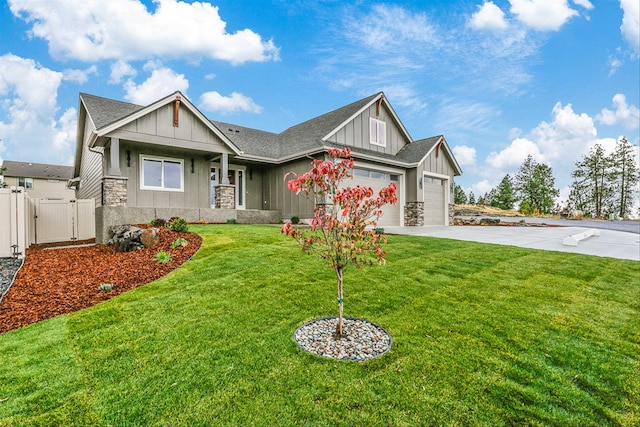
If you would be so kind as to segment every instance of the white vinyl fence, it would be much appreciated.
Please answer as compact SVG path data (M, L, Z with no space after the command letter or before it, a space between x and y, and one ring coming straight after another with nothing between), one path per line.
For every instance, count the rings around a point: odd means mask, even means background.
M29 198L22 188L11 187L0 189L0 257L9 257L21 252L20 258L24 256L25 249L31 244L37 244L91 239L95 237L95 202L91 199L74 199L56 200Z
M28 197L22 188L13 187L7 188L0 188L0 257L6 257L17 256L23 259L26 247L29 245L28 233L29 229L28 204Z

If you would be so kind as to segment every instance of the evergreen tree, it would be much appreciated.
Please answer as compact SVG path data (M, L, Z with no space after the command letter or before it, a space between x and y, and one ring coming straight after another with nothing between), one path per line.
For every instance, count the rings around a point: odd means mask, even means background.
M612 186L613 210L621 219L632 212L634 195L638 193L638 184L640 181L640 168L634 152L634 147L624 135L617 142L615 150L611 157L612 175L613 181Z
M559 190L555 188L555 181L551 167L545 164L541 164L535 161L531 155L528 155L515 178L515 184L516 190L521 201L521 212L528 214L536 213L547 214L552 212L555 198L559 196Z
M494 196L491 201L491 206L496 207L502 209L509 210L513 209L516 199L515 192L511 178L507 173L498 186Z
M470 191L469 195L468 204L473 205L477 204L476 203L475 195L474 195L473 191Z
M456 184L454 188L454 202L455 204L460 205L467 204L468 200L466 195L464 191L460 185Z
M613 204L613 199L612 180L614 176L612 170L612 161L611 157L605 155L604 149L601 144L596 144L587 155L575 163L576 169L571 173L574 179L569 196L570 205L580 210L591 213L597 218L603 217Z
M493 202L497 194L497 190L493 187L490 191L483 196L484 203L489 206L494 206L493 203L495 202Z

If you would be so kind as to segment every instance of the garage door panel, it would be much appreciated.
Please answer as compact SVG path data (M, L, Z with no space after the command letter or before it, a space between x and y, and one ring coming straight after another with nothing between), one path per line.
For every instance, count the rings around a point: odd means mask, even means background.
M371 187L376 197L381 189L388 186L393 181L388 181L384 179L380 179L360 176L355 175L353 179L344 182L346 186L356 187L355 186ZM400 217L400 207L398 202L394 205L385 205L382 207L383 215L379 218L378 223L379 226L397 226L401 224Z
M445 225L445 195L444 191L447 186L440 184L424 184L424 225Z

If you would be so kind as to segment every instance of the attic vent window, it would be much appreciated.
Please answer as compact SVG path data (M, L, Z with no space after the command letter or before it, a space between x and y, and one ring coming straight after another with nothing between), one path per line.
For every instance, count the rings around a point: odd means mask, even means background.
M383 121L374 118L370 118L370 143L377 146L386 147L386 123Z

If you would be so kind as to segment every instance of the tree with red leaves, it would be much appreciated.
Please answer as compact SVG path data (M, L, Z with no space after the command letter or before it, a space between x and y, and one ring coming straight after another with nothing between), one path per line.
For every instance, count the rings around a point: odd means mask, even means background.
M296 228L289 222L283 225L281 232L296 239L302 246L303 252L317 254L335 271L337 284L338 318L336 333L338 337L343 336L343 270L350 264L360 268L366 265L385 263L383 246L387 239L375 229L384 204L397 204L396 184L392 183L380 191L376 198L371 187L345 187L340 184L346 178L352 178L351 171L354 164L350 149L328 149L329 160L313 160L311 170L302 174L288 173L284 177L293 176L288 182L288 189L313 200L315 208L314 217L309 220L310 228Z

